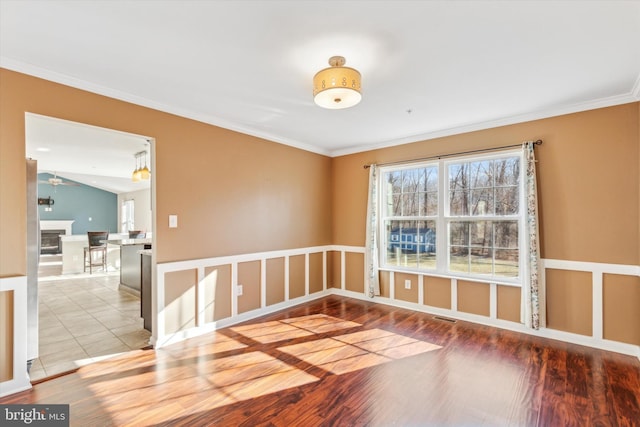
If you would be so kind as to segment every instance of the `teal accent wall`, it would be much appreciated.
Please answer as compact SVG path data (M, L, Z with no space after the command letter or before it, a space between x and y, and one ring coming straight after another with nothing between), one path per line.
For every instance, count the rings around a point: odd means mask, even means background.
M108 231L112 233L118 233L117 214L117 194L79 183L78 186L55 185L38 183L38 198L46 198L50 196L54 201L51 212L45 211L45 206L38 205L40 220L74 220L72 234L85 234L89 231ZM37 175L39 181L45 181L54 176L47 173L41 173ZM75 182L63 178L64 182Z

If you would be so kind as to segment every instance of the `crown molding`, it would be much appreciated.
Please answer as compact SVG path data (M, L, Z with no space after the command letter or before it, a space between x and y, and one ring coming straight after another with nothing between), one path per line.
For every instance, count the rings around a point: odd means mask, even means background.
M149 99L93 83L71 76L55 72L6 57L0 55L0 67L90 92L186 118L282 144L310 152L331 157L336 157L438 138L514 124L585 111L640 101L640 73L632 88L628 93L577 103L552 107L534 112L500 118L488 121L469 123L425 133L410 135L400 138L338 150L330 150L253 129L225 119L163 104Z
M632 89L631 94L637 101L640 100L640 72L639 74Z
M553 107L534 112L517 115L486 121L466 124L449 128L421 134L417 134L397 139L384 141L374 144L332 151L329 156L336 157L385 148L444 137L520 123L580 112L640 101L640 75L633 88L629 93L602 98L581 103Z
M0 67L13 71L36 77L82 90L138 105L182 117L267 140L322 155L330 156L330 151L308 144L274 135L267 132L260 132L242 125L219 117L203 114L157 102L149 99L93 83L71 76L42 68L6 57L0 55Z

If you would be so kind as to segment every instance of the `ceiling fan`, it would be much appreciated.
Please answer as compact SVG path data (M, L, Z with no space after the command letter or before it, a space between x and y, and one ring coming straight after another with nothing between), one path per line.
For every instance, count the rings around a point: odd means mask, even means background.
M48 178L48 180L39 180L38 183L47 184L49 184L55 187L59 185L75 186L79 186L80 184L72 182L67 181L63 181L62 179L57 177L57 173L54 173L54 177Z

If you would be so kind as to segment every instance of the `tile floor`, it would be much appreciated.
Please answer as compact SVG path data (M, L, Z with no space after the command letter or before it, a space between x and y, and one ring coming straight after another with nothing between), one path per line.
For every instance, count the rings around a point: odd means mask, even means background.
M34 361L30 373L32 381L60 373L113 355L147 346L151 333L143 329L143 320L140 316L140 302L139 297L128 292L119 290L119 272L86 274L61 275L61 256L43 255L40 260L39 281L39 358Z

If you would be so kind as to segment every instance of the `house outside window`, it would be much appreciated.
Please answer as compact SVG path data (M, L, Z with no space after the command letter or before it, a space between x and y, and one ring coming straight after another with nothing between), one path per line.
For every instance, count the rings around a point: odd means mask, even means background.
M521 284L521 263L524 244L524 196L522 170L522 156L519 150L479 156L451 158L404 165L384 166L380 168L380 243L381 267L385 269L482 280L510 284Z

